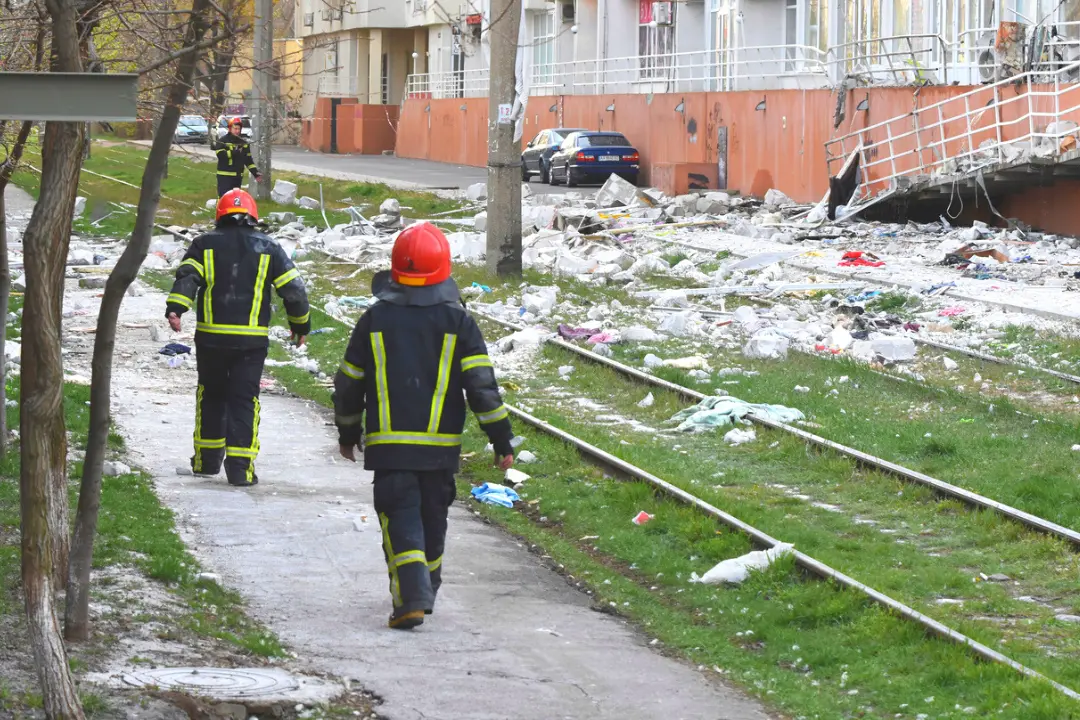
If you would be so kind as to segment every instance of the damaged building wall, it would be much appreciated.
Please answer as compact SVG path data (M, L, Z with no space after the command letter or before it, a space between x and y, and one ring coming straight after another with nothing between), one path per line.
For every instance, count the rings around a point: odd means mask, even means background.
M985 89L965 99L957 97L977 88L962 86L933 86L915 90L907 87L854 89L849 95L845 120L834 130L835 93L828 90L791 90L708 93L533 97L528 104L523 144L544 128L559 125L622 131L642 153L642 183L655 183L660 165L718 164L718 135L723 128L727 134L727 189L758 197L775 187L801 203L819 200L827 191L829 170L838 171L844 155L828 167L824 142L896 118L901 118L860 135L867 146L894 137L892 160L884 146L871 149L864 161L871 181L881 181L896 172L912 171L947 156L954 157L985 144L1019 137L1029 133L1029 105L1036 118L1045 113L1040 132L1055 113L1053 97L1027 96L1023 86L998 91L999 106L991 89ZM397 155L483 167L487 158L487 99L409 100L404 103L397 139ZM1050 201L1034 202L1027 192L1018 200L1001 201L1010 216L1056 233L1080 232L1080 220L1073 220ZM963 169L964 163L948 162L936 167L936 172L952 173ZM919 128L919 153L912 127L912 111L918 109ZM1007 149L1006 155L1020 155L1022 148Z

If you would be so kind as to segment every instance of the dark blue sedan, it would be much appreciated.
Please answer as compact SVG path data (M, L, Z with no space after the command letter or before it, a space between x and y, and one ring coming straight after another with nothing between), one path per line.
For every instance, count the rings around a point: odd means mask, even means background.
M561 181L571 188L581 182L604 182L611 174L616 174L636 185L639 169L640 157L638 152L620 132L584 131L569 134L550 161L550 181L553 186Z

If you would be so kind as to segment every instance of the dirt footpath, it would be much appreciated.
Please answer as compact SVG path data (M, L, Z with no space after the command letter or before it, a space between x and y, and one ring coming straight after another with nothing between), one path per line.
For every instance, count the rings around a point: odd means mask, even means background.
M154 473L162 500L177 512L182 534L203 563L249 601L253 615L267 624L311 668L348 678L385 699L379 713L389 718L414 720L512 718L522 720L562 718L764 720L767 716L756 703L681 663L652 652L633 628L616 618L590 610L588 598L575 590L514 540L479 521L459 505L452 508L443 586L435 613L417 632L399 633L385 628L390 603L368 472L336 456L336 435L329 412L304 401L268 393L263 397L258 487L246 489L229 488L224 478L202 479L176 473L190 457L195 385L194 358L173 369L157 351L171 339L163 315L164 295L151 292L124 300L113 385L115 417L134 455L131 460ZM69 286L64 309L84 312L65 321L68 370L88 375L93 335L71 332L94 323L99 292ZM122 325L156 325L157 340L148 329Z

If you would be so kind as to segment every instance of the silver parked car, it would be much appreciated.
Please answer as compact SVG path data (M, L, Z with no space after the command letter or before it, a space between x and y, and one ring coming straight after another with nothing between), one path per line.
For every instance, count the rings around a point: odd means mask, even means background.
M208 142L209 138L209 125L207 119L200 116L194 115L183 115L180 119L176 130L174 134L174 143L178 144L187 143L195 143L204 144Z

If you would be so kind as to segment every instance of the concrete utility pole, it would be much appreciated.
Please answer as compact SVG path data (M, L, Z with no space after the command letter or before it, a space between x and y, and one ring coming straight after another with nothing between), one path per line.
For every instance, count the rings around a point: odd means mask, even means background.
M255 185L253 195L258 200L269 200L272 186L271 181L272 143L272 107L271 102L274 96L272 73L274 59L273 42L273 0L255 0L255 21L253 45L253 59L255 64L252 89L253 159L261 174L261 181Z
M489 30L491 47L490 64L487 234L486 253L488 269L502 276L520 276L522 271L521 180L520 145L514 142L514 124L509 115L515 99L515 67L521 15L521 0L492 0Z

